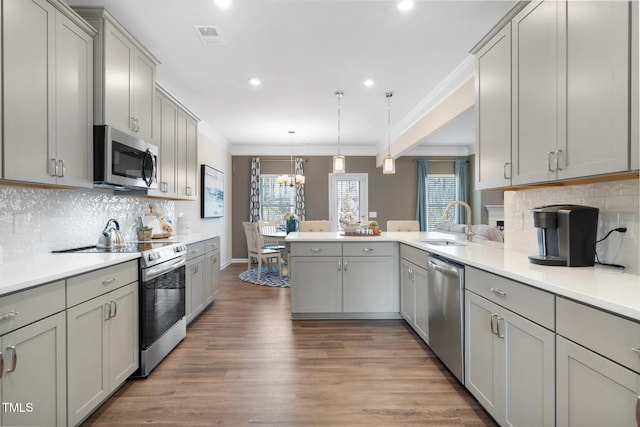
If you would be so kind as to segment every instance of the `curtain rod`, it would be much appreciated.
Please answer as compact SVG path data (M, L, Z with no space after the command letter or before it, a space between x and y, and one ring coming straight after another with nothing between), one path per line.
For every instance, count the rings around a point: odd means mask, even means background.
M457 160L455 159L425 159L429 162L454 162ZM414 159L414 162L417 162L423 159ZM464 160L468 163L470 161L466 160Z
M291 162L291 159L260 159L260 162ZM305 163L309 162L309 160L303 159L302 158L302 162ZM295 158L294 159L295 161Z

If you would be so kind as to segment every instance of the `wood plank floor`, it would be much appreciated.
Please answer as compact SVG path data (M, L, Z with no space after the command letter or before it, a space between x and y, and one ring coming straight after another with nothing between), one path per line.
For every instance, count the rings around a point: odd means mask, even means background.
M289 289L258 286L240 281L237 277L246 264L236 264L223 269L221 290L216 301L188 329L187 337L145 380L130 380L88 420L84 425L115 426L158 424L174 426L199 425L243 426L250 425L299 426L381 426L409 425L451 426L495 426L494 422L402 320L369 321L292 321L289 317Z

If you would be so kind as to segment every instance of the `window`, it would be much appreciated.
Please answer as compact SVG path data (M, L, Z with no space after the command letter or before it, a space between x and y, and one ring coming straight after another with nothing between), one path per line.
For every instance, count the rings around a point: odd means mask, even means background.
M456 200L456 179L454 174L428 174L427 181L427 231L435 231L437 225L444 222L457 222L457 209L451 209L449 219L445 220L443 217L445 209L449 202Z
M333 230L344 231L345 225L348 223L366 222L368 215L368 174L342 173L344 174L329 174L329 218L331 222Z
M282 221L285 214L290 213L295 213L296 187L282 185L277 182L277 175L263 174L260 177L260 219L267 221Z

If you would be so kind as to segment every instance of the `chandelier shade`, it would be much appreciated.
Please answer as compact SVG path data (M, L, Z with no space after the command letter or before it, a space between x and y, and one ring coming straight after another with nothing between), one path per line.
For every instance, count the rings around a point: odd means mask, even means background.
M284 174L278 176L277 181L279 184L288 186L293 187L297 185L304 185L306 180L304 175L298 174L294 174L293 167L293 136L295 131L291 130L287 132L290 134L291 151L290 158L290 175Z
M388 116L387 131L388 147L388 151L387 155L384 159L383 164L383 174L395 174L395 159L391 155L390 151L391 137L391 98L394 92L390 91L385 93L388 103Z
M341 99L345 92L336 90L335 95L338 100L337 113L337 135L338 151L337 155L333 156L333 173L345 173L346 169L346 164L345 157L340 154L340 141L341 119Z

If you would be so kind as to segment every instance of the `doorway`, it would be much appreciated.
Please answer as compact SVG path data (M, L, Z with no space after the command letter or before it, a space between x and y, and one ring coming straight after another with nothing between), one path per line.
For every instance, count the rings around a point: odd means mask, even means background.
M368 174L364 173L346 173L342 174L329 174L329 218L333 231L344 232L344 227L347 223L358 222L366 222L368 217Z

